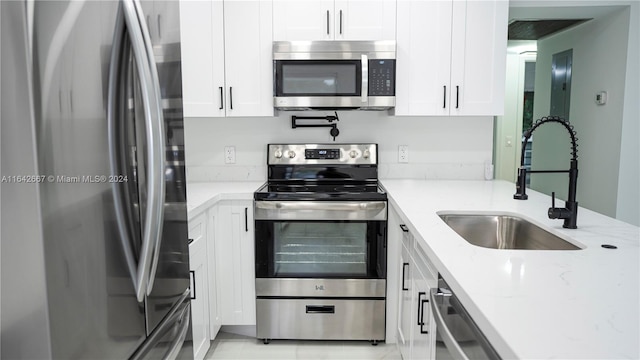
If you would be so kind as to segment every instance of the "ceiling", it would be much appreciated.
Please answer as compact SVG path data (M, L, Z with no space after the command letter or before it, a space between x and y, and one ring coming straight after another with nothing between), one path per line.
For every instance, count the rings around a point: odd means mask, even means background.
M564 3L556 1L539 1L535 2L535 6L531 6L532 2L520 0L513 0L510 2L509 15L509 40L536 40L578 25L592 19L597 19L608 15L625 7L624 5L615 5L603 6L601 1L599 6L584 6L589 2L580 1L576 1L574 6L566 6L566 2ZM596 0L589 4L598 4ZM581 2L583 6L578 5Z
M544 37L561 31L573 26L584 22L591 19L554 19L552 20L517 20L510 23L508 29L508 40L537 40Z

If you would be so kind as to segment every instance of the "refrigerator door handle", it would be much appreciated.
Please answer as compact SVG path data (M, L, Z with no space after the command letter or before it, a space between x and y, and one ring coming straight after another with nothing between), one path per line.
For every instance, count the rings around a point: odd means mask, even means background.
M148 26L139 0L131 0L137 14L145 52L151 82L149 92L151 104L156 116L148 118L154 135L151 141L148 137L149 156L153 159L153 163L149 162L149 192L150 196L147 213L152 222L146 222L145 234L149 233L153 247L151 265L147 282L147 295L151 294L153 287L159 259L164 219L165 187L165 167L166 157L165 146L166 142L165 135L165 127L162 104L162 98L159 77Z
M118 132L117 118L121 112L116 107L119 105L117 100L118 94L118 86L121 76L121 70L120 63L123 51L123 36L125 31L122 4L119 4L116 19L113 43L110 56L108 87L107 112L109 159L109 163L111 175L118 176L120 172L118 153L118 139L122 136ZM132 247L132 240L127 227L127 222L124 209L122 189L123 184L118 182L112 182L111 186L114 202L115 214L120 240L125 257L128 270L139 302L143 300L139 295L143 290L144 284L138 282L138 275L140 259L135 259Z
M148 202L146 210L140 255L136 262L131 245L131 240L126 230L121 191L118 183L112 183L116 218L129 272L130 272L138 301L142 302L146 293L150 292L150 274L154 274L157 263L157 251L163 223L164 185L164 127L159 91L153 85L155 72L155 84L158 84L157 73L151 69L150 57L153 62L153 57L148 52L138 15L133 0L121 1L117 18L111 57L109 80L108 119L109 128L110 164L112 173L117 171L117 157L116 110L117 82L120 76L120 58L123 50L122 35L126 31L130 38L133 55L140 77L145 119L145 129L148 146L147 152L148 156L149 180L147 184Z

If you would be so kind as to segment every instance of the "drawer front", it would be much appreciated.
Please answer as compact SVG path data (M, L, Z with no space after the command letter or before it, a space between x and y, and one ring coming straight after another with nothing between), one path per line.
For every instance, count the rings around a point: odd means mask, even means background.
M385 300L301 299L257 299L257 337L263 339L300 339L323 340L385 340Z

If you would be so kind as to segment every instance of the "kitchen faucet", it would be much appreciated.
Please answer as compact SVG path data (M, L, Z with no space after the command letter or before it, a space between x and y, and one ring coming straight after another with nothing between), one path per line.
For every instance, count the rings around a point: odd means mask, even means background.
M549 116L537 120L531 128L524 133L521 156L521 163L518 172L518 177L516 183L516 192L513 197L518 200L527 200L528 196L526 193L526 173L569 173L569 188L568 197L564 208L555 208L555 192L552 192L552 205L548 210L548 217L551 219L564 219L563 228L576 229L578 205L576 201L576 192L578 171L577 152L577 142L576 133L573 126L565 119L555 116ZM528 170L524 167L525 147L534 130L544 123L549 123L553 121L564 126L569 133L571 139L572 151L572 158L570 162L570 168L567 170Z

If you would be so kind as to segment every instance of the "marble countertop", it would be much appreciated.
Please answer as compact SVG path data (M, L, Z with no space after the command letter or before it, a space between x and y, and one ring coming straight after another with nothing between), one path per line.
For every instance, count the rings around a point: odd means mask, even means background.
M265 183L263 182L239 182L215 182L189 183L187 187L187 205L188 219L190 220L197 216L217 202L221 200L252 200L255 191Z
M578 230L562 229L562 220L549 220L546 214L551 201L549 196L528 189L529 201L513 200L514 184L502 181L383 180L382 184L387 189L392 203L429 257L488 339L503 358L542 359L556 358L571 359L588 359L640 358L640 229L636 227L582 208L578 211ZM488 249L469 244L443 222L438 212L514 213L583 248L573 251L506 250ZM187 192L189 220L221 200L250 200L263 182L214 182L210 183L190 183ZM616 245L615 250L601 248L602 244Z
M388 191L390 199L424 250L488 339L503 358L542 359L556 358L569 359L588 359L640 358L640 233L639 228L582 208L578 212L578 230L563 229L561 220L547 219L547 210L551 203L550 197L528 189L529 201L514 200L515 185L504 181L462 181L386 180L381 182ZM448 212L508 213L516 214L577 245L583 249L571 251L519 250L499 250L480 247L468 243L442 221L437 213ZM616 245L616 250L601 248L602 244Z

